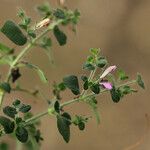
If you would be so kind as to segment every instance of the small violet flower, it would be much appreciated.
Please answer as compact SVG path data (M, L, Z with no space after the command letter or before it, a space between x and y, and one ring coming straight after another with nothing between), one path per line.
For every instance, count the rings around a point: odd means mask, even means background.
M100 77L100 79L102 79L108 75L110 73L111 73L116 70L117 67L114 65L115 66L111 66L106 69Z
M112 83L106 81L102 81L101 83L100 81L100 85L101 85L105 88L109 90L111 90L113 88Z
M111 66L106 69L100 77L100 79L102 79L106 77L109 73L111 73L116 70L117 67L114 65L115 66ZM106 80L104 81L103 79L102 82L101 80L99 84L105 88L109 90L111 90L113 87L112 83L111 83Z
M43 20L36 25L36 29L43 28L41 27L48 26L50 24L50 20L51 19L47 18Z

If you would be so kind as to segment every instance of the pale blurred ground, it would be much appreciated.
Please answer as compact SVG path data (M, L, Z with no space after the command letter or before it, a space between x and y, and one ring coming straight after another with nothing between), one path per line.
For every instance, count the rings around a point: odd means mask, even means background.
M27 58L36 64L39 64L46 73L50 81L61 81L62 77L67 74L76 74L80 75L83 73L81 66L88 54L88 49L92 47L100 47L104 55L106 55L111 64L115 64L120 67L125 69L132 79L136 76L136 72L141 72L146 84L146 91L141 90L136 94L126 97L118 104L114 104L111 100L109 94L98 97L101 117L101 123L98 127L94 119L90 120L84 132L80 132L76 128L72 128L71 136L71 140L69 144L66 144L58 133L54 119L47 117L43 118L42 130L44 141L41 150L117 150L121 150L137 142L145 132L146 124L145 114L150 114L149 84L150 68L149 70L150 62L150 0L72 0L68 0L67 5L72 8L77 8L81 11L82 17L77 31L77 35L75 35L69 31L67 31L69 40L67 45L63 47L59 47L55 41L53 49L57 68L50 67L47 58L40 49L35 49L29 54ZM41 4L44 0L0 0L0 27L4 22L4 20L9 19L18 20L16 13L17 7L21 7L27 11L27 13L33 17L34 21L38 21L39 17L33 9L36 5ZM25 69L21 70L23 76L20 82L24 84L25 87L31 88L35 86L40 86L42 90L47 96L50 95L51 86L40 85L41 83L35 73ZM80 114L89 115L90 113L89 108L85 105L80 106L76 104L69 107L67 110L75 113L72 114ZM12 95L8 97L5 102L7 103L11 102L13 98L19 98L32 105L33 101L33 97L23 94ZM150 150L150 134L149 132L139 146L133 150ZM35 100L33 107L36 113L44 110L47 106L45 102L39 100ZM70 99L71 95L69 91L68 95L64 95L64 99ZM48 0L52 4L56 4L56 0ZM1 40L6 41L6 39L1 35ZM2 73L6 70L4 67L1 71ZM15 150L15 148L11 148L11 150Z

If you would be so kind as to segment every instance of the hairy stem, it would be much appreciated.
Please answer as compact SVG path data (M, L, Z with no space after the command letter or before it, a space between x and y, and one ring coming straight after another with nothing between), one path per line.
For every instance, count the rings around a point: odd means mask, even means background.
M73 99L63 103L60 105L61 108L67 106L71 104L74 104L75 103L91 97L96 95L96 94L92 92L92 93L82 96L81 96L78 98ZM44 116L48 115L49 113L50 108L52 111L53 107L50 107L49 109L43 112L38 114L35 116L31 118L26 120L25 123L25 125L30 124L35 121L39 119ZM138 81L134 80L130 80L132 81L129 81L123 84L118 85L117 88L122 87L126 85L130 85L135 83ZM101 89L101 93L107 92L108 90L107 89L103 89L102 91Z
M50 24L45 31L44 31L34 39L33 40L33 41L26 46L20 53L13 62L9 69L7 76L5 80L5 82L9 82L11 77L11 71L17 64L24 56L34 45L35 44L37 44L35 43L50 31L54 29L55 26L60 24L62 21L63 20L59 20L57 21L56 21ZM5 92L3 92L0 96L0 109L1 109L3 102L5 94Z

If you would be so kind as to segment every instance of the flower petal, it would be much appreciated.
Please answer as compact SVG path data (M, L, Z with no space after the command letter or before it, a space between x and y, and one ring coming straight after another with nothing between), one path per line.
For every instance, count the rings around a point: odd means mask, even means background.
M111 83L109 82L100 82L100 86L101 85L105 88L109 90L111 90L113 87Z
M50 24L50 20L51 19L47 18L43 20L36 25L36 29L38 29L42 27L46 26Z
M116 70L117 67L114 65L115 66L111 66L106 69L100 77L100 79L104 78L105 77L110 73Z

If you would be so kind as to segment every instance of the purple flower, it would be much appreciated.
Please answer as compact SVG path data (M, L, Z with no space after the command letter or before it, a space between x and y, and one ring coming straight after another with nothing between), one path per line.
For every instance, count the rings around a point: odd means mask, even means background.
M102 79L108 75L110 73L116 70L117 67L114 65L115 66L111 66L106 69L100 77L100 79Z
M105 88L109 90L111 90L113 88L112 83L106 81L102 81L101 83L100 81L100 85L101 85Z

